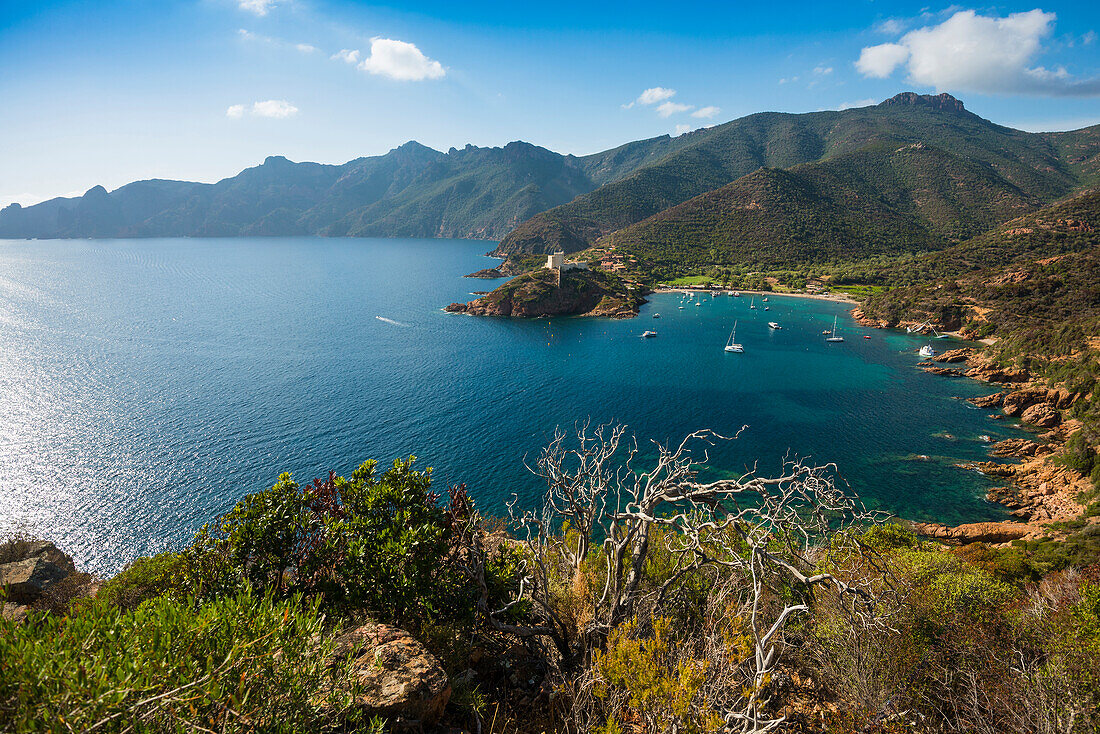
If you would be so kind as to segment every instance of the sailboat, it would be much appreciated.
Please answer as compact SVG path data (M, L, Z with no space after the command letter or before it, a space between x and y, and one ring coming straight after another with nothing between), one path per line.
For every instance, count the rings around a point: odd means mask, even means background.
M742 353L744 351L742 345L735 342L736 334L737 322L735 321L734 327L724 348L726 352Z
M945 339L950 338L949 335L940 333L933 327L932 331L935 339Z
M836 331L836 326L837 318L838 317L834 316L834 323L829 337L828 335L825 339L826 342L843 342L844 338L841 336L837 336Z
M755 303L755 299L754 296L751 300L749 309L755 310L756 308Z
M924 345L926 346L921 347L918 353L921 357L925 358L929 358L935 356L935 350L928 344Z

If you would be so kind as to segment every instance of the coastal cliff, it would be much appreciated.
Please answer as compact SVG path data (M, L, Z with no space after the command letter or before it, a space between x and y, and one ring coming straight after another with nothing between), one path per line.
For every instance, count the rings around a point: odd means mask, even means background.
M488 294L467 303L452 303L444 309L449 312L488 316L502 316L528 318L547 316L601 316L613 318L629 318L637 315L639 307L644 302L643 291L610 274L596 270L568 270L561 272L545 268L541 268L517 276Z

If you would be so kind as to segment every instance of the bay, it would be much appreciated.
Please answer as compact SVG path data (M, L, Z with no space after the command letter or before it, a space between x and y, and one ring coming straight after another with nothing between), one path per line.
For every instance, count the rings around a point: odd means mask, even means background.
M541 487L525 468L554 433L584 420L625 422L644 442L677 440L701 427L741 437L710 449L713 473L778 472L787 453L831 463L868 504L913 519L953 523L1001 518L1005 511L983 499L991 482L953 464L987 458L987 441L1020 434L1010 421L995 421L959 398L990 393L989 385L928 375L915 368L923 338L858 327L841 303L772 295L768 312L748 310L748 298L717 297L680 309L680 295L655 294L638 319L488 319L443 313L441 307L498 283L460 277L497 262L483 256L491 242L294 238L0 241L0 533L30 532L56 540L86 569L109 574L134 557L185 544L197 528L289 470L302 482L334 471L347 474L363 460L417 455L419 465L433 467L437 486L465 481L484 512L501 513L514 492L525 505L536 501ZM826 345L821 335L836 315L846 342ZM735 320L744 355L721 349Z

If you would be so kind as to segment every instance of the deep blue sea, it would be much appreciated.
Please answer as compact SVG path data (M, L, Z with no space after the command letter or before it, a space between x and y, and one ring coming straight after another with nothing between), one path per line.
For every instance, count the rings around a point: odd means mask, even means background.
M857 327L841 304L771 295L768 312L748 310L749 298L718 297L680 311L680 295L656 295L635 320L576 319L504 320L445 314L440 308L497 283L460 277L496 262L482 256L493 243L437 240L259 238L90 241L0 241L0 534L20 529L53 538L90 571L113 572L131 558L184 544L198 527L287 470L303 481L334 471L348 473L363 460L415 455L440 484L466 482L484 511L499 512L512 492L533 503L542 488L523 466L524 455L533 460L556 428L584 419L627 422L641 440L676 440L704 426L729 435L747 423L743 436L710 451L715 472L738 472L755 461L762 473L777 472L787 451L837 465L842 475L870 504L916 519L953 523L1001 517L1003 510L984 501L988 480L953 463L987 457L981 434L1004 438L1019 431L956 398L991 392L978 382L930 376L914 368L923 339ZM727 354L722 348L735 319L745 354ZM826 344L820 335L838 313L844 344ZM783 324L781 332L767 329L769 319ZM638 338L652 327L657 338Z

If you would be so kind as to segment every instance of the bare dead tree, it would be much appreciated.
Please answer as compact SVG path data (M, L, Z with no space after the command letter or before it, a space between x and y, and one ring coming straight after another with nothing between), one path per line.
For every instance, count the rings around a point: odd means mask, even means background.
M694 431L676 446L652 442L652 454L644 456L624 425L578 425L573 438L560 429L530 469L548 485L541 507L521 510L514 495L508 513L526 565L520 594L502 609L488 610L484 592L481 612L493 628L523 637L550 639L564 673L585 668L610 631L641 614L659 614L670 591L687 574L705 569L729 571L745 579L740 591L753 646L747 694L727 700L726 731L773 732L785 719L768 713L767 682L777 668L782 632L792 618L810 611L811 589L825 586L844 599L854 618L868 624L880 623L872 581L856 582L841 571L865 550L848 530L883 521L888 515L867 510L836 477L834 464L814 465L788 456L779 477L761 477L753 470L736 477L704 482L698 476L709 459L708 448L724 437L710 430ZM657 537L674 560L674 570L654 589L642 583ZM805 601L765 604L781 585L802 590ZM529 605L528 622L509 621L508 612L520 603ZM473 559L469 571L484 586L484 571Z

